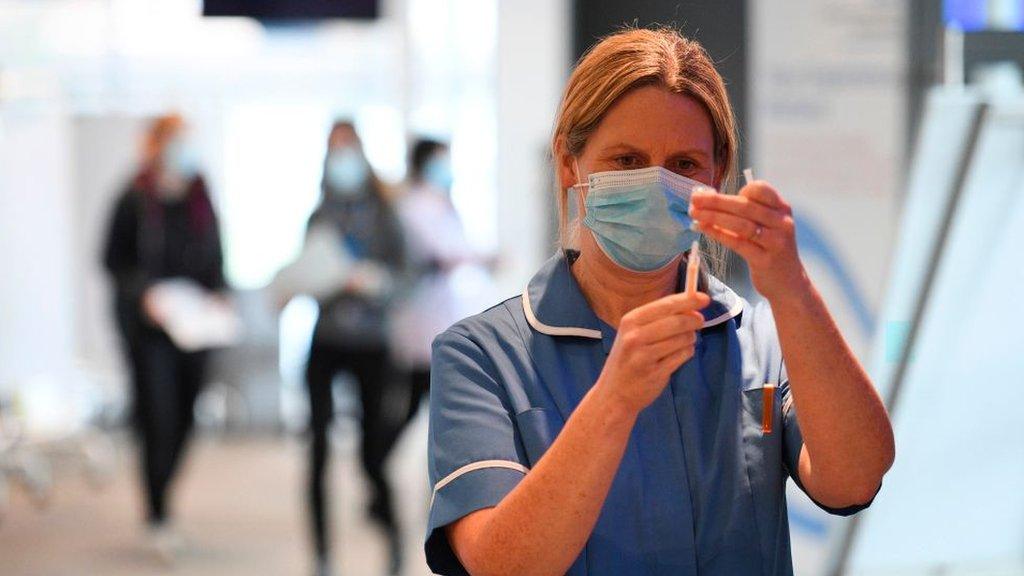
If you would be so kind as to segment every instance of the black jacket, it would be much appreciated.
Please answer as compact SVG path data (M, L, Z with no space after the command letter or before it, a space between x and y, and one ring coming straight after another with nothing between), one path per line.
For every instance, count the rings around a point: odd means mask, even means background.
M217 220L202 178L196 176L184 198L178 201L162 201L154 194L146 176L141 174L133 180L117 201L109 226L103 261L113 280L116 317L124 336L130 338L155 329L144 319L141 307L141 297L149 286L162 279L181 277L190 279L210 290L220 290L226 287L223 271L223 256Z

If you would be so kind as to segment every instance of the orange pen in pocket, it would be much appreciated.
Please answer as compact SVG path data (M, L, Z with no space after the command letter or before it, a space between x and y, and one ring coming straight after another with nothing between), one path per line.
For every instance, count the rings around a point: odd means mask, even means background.
M762 433L766 435L771 434L773 426L773 417L775 385L767 383L762 388L763 396Z

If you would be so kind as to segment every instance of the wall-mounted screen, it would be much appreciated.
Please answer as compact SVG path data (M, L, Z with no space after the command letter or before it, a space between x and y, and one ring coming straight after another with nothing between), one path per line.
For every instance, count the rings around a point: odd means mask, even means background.
M263 20L310 20L336 18L375 19L379 14L379 0L203 0L203 16L245 16Z

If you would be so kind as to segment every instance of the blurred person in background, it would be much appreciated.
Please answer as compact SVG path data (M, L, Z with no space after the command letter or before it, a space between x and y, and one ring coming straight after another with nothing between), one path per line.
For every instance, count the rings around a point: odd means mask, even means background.
M424 138L416 141L410 151L408 184L396 207L404 231L411 287L394 307L390 325L392 334L392 351L396 366L403 372L399 381L404 384L409 404L395 433L400 434L415 416L422 400L429 390L431 343L436 336L468 313L457 293L453 273L458 266L479 261L479 257L470 249L459 217L449 195L453 180L449 148L447 144L433 139Z
M392 491L384 471L384 463L393 438L394 421L383 404L391 375L386 324L387 308L396 283L403 271L404 249L401 228L385 188L366 160L360 140L351 121L335 122L330 133L323 172L321 202L309 219L307 242L319 231L329 230L346 257L343 286L318 298L320 313L314 329L307 369L307 380L310 404L311 458L308 493L318 575L331 574L327 492L324 483L329 451L328 430L334 415L332 383L339 371L349 373L356 381L362 408L361 462L371 482L370 517L383 528L388 539L391 573L400 572L401 546L393 506Z
M186 125L180 116L172 114L154 120L145 136L141 166L115 204L107 235L103 262L114 283L115 317L131 376L133 403L133 424L141 445L141 464L151 541L156 553L169 562L182 542L169 524L168 489L179 467L193 427L193 406L205 377L208 355L204 350L189 351L181 349L164 330L166 312L157 305L157 286L170 279L186 279L211 292L222 292L226 287L221 265L223 259L217 219L194 153L186 138Z

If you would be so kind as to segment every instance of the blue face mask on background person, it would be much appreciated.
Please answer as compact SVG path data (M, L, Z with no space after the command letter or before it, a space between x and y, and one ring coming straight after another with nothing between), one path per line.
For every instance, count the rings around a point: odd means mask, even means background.
M700 234L690 229L692 221L688 214L690 196L696 188L708 188L704 184L674 173L660 166L641 169L594 173L589 176L588 192L584 201L586 213L583 223L590 229L603 252L616 264L632 271L645 272L659 269L687 250Z
M449 191L453 182L453 176L450 161L447 154L435 154L426 163L423 170L423 180L429 184L445 191Z
M325 178L328 190L342 196L354 196L363 192L369 173L369 169L362 155L355 148L348 147L330 151L325 167Z
M168 143L164 148L161 154L161 160L164 170L172 174L185 180L190 180L199 174L199 161L194 149L185 141L179 138Z

